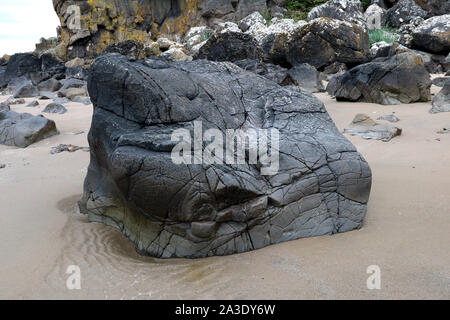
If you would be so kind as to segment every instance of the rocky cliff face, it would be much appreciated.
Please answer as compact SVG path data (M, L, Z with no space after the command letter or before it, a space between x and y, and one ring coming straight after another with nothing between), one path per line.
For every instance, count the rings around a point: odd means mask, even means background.
M199 22L198 5L201 0L173 0L169 1L157 0L53 0L54 8L61 22L61 43L57 50L57 55L66 59L76 57L92 57L99 54L104 48L113 43L126 40L132 40L145 42L160 34L183 34L192 26Z
M56 50L56 55L63 59L70 59L76 57L94 57L110 44L126 40L132 40L139 41L144 43L161 35L176 38L183 36L193 26L204 24L209 24L217 20L232 21L241 19L253 11L264 11L271 5L272 1L259 0L126 0L53 0L54 8L61 22L60 34L61 43Z

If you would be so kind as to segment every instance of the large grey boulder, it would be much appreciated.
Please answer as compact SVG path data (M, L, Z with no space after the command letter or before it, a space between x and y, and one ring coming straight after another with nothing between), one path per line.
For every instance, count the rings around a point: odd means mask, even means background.
M307 24L307 22L302 20L296 21L292 19L283 19L273 18L269 26L262 23L254 23L246 32L254 37L262 48L265 60L278 64L286 66L290 64L287 61L288 44L297 29Z
M206 59L214 61L228 61L232 62L247 59L262 60L262 50L258 43L251 35L239 32L220 32L215 34L203 45L195 56L195 59Z
M25 83L18 88L14 94L14 98L26 98L35 97L39 95L39 91L37 87L35 86L30 82L26 83Z
M368 63L355 67L343 74L335 77L328 83L327 90L330 95L335 96L337 100L370 102L387 105L391 104L410 103L420 101L429 101L431 97L430 92L431 82L429 74L425 68L421 58L417 55L411 52L403 52L381 60Z
M284 88L269 80L237 67L233 63L201 60L177 63L154 60L131 62L119 55L105 55L97 58L92 65L88 88L95 108L89 138L91 160L84 186L84 194L79 203L81 212L87 214L90 221L102 222L118 229L134 244L139 253L161 258L182 257L192 258L239 253L298 238L348 231L361 227L367 206L371 183L371 172L368 165L355 148L337 129L321 102L312 95ZM256 164L249 158L255 149L243 145L248 155L241 164L202 161L196 156L196 164L174 162L172 153L180 141L172 135L176 129L185 129L184 134L207 134L206 130L217 129L218 135L224 135L226 130L268 129L274 138L276 128L279 133L278 147L275 138L270 145L274 156L279 149L279 168L269 173L261 170L267 167L266 157L259 158ZM196 152L208 150L200 145L195 148ZM191 154L191 147L187 146L186 158Z
M427 51L437 53L448 54L450 50L450 14L446 14L448 15L436 16L428 19L421 23L417 28L413 30L412 35L412 44L416 47L423 49Z
M447 81L444 86L437 95L433 98L432 103L432 107L430 111L430 113L448 112L450 112L450 81Z
M391 8L387 12L387 21L391 27L397 28L404 24L409 23L413 19L419 17L423 18L427 17L427 11L423 10L414 0L400 0Z
M366 28L366 22L363 13L363 9L362 4L360 0L330 0L325 3L321 5L314 7L308 14L308 20L310 21L317 18L323 17L336 19L356 24Z
M18 113L11 111L4 110L0 112L0 144L24 148L34 143L59 133L56 128L55 122L42 116L36 116L26 113Z
M295 30L287 44L287 61L294 66L303 63L307 63L319 69L331 64L337 61L351 65L357 65L368 61L368 57L370 46L368 33L366 29L355 24L330 18L318 18L311 21L306 25L301 26Z

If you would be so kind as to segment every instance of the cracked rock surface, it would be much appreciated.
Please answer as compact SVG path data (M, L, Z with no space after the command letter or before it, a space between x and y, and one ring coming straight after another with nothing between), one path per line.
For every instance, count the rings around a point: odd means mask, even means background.
M327 91L330 95L335 96L338 101L358 101L376 103L386 105L393 105L403 103L410 103L419 101L424 102L431 100L430 90L431 84L430 76L424 65L422 58L418 55L411 52L403 52L392 56L364 64L353 68L341 75L332 78L327 86Z
M34 116L28 113L19 113L7 110L0 111L0 144L24 148L34 143L60 133L56 129L55 122L42 116Z
M88 88L95 108L89 138L91 159L84 187L84 194L79 203L81 212L89 215L90 221L102 222L119 230L132 242L141 254L162 258L183 257L194 258L239 253L298 238L349 231L361 227L366 212L371 186L371 171L367 163L348 140L339 132L321 102L310 94L289 89L228 62L214 62L203 60L188 62L167 62L159 60L132 62L116 54L99 56L92 65ZM261 175L260 164L216 164L173 164L170 154L175 143L171 141L171 134L175 129L186 128L193 134L194 120L202 121L203 131L214 128L224 133L226 129L278 129L280 134L279 149L279 171L273 175Z

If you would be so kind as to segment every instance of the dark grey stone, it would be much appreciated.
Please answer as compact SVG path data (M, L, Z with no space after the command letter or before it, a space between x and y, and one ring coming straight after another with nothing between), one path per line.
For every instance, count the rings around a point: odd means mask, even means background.
M231 63L200 60L189 62L131 62L119 55L103 55L92 63L88 89L95 108L89 137L91 160L84 186L84 194L79 203L80 211L88 215L90 221L101 222L119 229L134 245L139 253L161 258L182 257L194 258L243 252L298 238L349 231L361 227L366 212L371 183L371 172L368 165L355 148L337 129L321 102L312 95L282 87L269 80L242 69ZM203 131L214 128L223 133L228 129L278 129L280 133L279 147L280 151L279 170L273 175L261 176L261 164L210 164L176 164L172 162L171 153L175 143L170 140L174 130L184 128L192 133L194 121L202 121Z
M24 148L34 143L59 133L56 128L55 122L42 116L36 116L26 113L19 113L3 110L5 111L0 111L0 144Z
M411 52L403 52L379 61L367 63L353 68L341 75L332 78L328 84L327 90L330 95L335 96L337 100L344 101L356 101L369 102L388 105L391 104L410 103L420 101L424 102L430 100L431 96L430 92L431 82L429 74L425 68L422 59L418 56Z
M47 105L42 112L46 113L50 113L63 114L67 112L67 109L61 104L55 103L51 103Z

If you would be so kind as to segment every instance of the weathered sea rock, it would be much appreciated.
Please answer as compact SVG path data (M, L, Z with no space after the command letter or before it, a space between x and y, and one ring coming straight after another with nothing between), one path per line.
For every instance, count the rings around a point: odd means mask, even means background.
M198 11L199 0L177 0L171 1L151 0L147 1L135 0L118 0L114 1L98 0L53 0L53 5L61 23L61 51L64 59L79 57L93 57L101 53L108 45L127 40L144 43L161 34L176 35L182 35L188 31L190 27L198 24L201 18Z
M26 98L35 97L39 95L39 91L36 86L35 86L30 82L26 83L25 83L18 88L14 94L14 98Z
M265 60L281 65L286 66L290 65L287 61L288 44L297 29L308 23L302 20L296 21L292 19L283 19L273 18L269 26L261 23L256 23L249 28L246 32L254 37L262 48Z
M339 20L327 18L317 18L307 24L300 27L295 31L287 45L288 46L287 59L293 66L303 63L308 63L318 69L337 61L351 65L355 65L363 63L367 61L370 47L368 32L363 27Z
M325 91L322 81L320 77L320 73L312 66L306 63L304 64L300 64L296 66L289 70L289 74L294 84L298 86L302 89L306 91L311 93L315 93Z
M436 16L428 19L421 23L417 28L413 30L412 35L412 42L414 46L425 50L431 52L437 53L441 53L447 55L450 50L450 14L446 14L448 15Z
M313 8L308 14L308 19L309 21L320 17L331 18L340 20L345 21L359 25L365 28L366 26L366 22L363 13L363 9L362 4L360 0L330 0L323 4Z
M243 69L254 73L262 76L270 80L271 80L280 85L290 85L294 83L288 72L288 70L280 66L269 63L259 62L261 61L246 59L248 60L242 60L234 62L237 65Z
M387 12L387 20L390 26L396 28L400 27L403 24L407 24L413 19L417 17L421 17L423 18L427 17L428 12L424 10L413 0L400 0L391 8Z
M198 53L195 57L195 59L206 59L214 61L228 61L232 62L245 59L262 60L262 50L258 43L251 35L239 32L219 32L212 36L200 49Z
M382 141L387 142L396 136L401 135L402 129L392 125L384 124L380 124L373 120L368 116L364 114L357 114L352 122L349 126L344 129L344 133L352 135L360 135L362 138L367 139L381 140Z
M3 110L5 111L0 111L0 144L24 148L34 143L59 133L56 128L55 122L42 116L36 116L26 113L18 113L11 111Z
M381 60L360 65L351 69L345 73L335 77L328 83L327 90L330 95L335 96L337 100L369 102L388 105L393 104L408 103L420 101L429 101L431 98L430 92L431 82L429 74L425 68L422 60L419 56L409 52L403 52Z
M45 113L63 114L67 112L67 110L62 104L56 103L51 103L47 105L42 112Z
M430 111L430 113L448 112L450 112L450 82L446 82L444 86L434 98L433 97L432 103L432 107Z
M97 58L92 65L88 87L94 106L92 126L88 136L91 153L91 159L84 187L84 194L79 203L81 212L89 215L89 221L102 222L118 229L132 242L140 253L161 258L182 257L194 258L243 252L298 238L347 231L361 227L365 213L371 185L371 173L368 165L354 147L337 129L320 101L311 95L288 89L227 62L220 63L203 60L176 63L153 60L142 62L131 62L119 55L105 55ZM192 134L197 123L201 120L203 133L210 129L216 129L223 134L228 129L279 129L279 147L271 150L280 150L279 167L272 175L262 175L261 169L266 166L261 158L257 164L249 164L248 158L243 164L214 163L192 164L175 164L170 155L177 142L172 142L171 136L175 129L186 129Z

